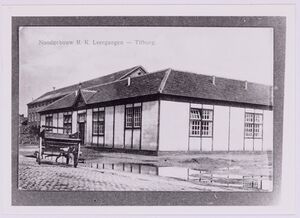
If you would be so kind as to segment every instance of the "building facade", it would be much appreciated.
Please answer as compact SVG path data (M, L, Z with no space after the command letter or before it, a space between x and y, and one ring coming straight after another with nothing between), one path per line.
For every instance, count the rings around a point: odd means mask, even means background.
M161 151L260 151L272 150L273 144L273 114L272 87L254 83L167 69L158 72L148 73L141 67L136 67L128 73L113 81L92 86L84 87L78 85L70 93L55 101L39 111L41 119L40 125L46 127L64 127L64 129L53 129L52 132L63 133L72 133L79 132L85 146L93 146L105 149L133 151L149 151L155 153Z

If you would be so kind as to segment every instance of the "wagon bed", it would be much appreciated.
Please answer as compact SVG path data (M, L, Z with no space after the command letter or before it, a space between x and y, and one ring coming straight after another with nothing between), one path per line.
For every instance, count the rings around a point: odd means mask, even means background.
M58 129L65 129L61 127L43 126L42 125L42 130L40 133L40 137L39 150L36 156L36 159L39 165L40 164L42 163L42 159L50 156L54 156L56 157L56 161L61 157L65 157L66 159L66 164L69 164L69 159L73 159L74 163L74 167L77 167L80 153L80 148L81 140L78 133L70 134L59 133L55 133L49 132L49 130Z

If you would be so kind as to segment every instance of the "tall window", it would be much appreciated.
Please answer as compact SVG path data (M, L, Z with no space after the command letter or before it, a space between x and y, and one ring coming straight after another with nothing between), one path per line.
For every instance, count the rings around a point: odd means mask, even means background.
M71 134L72 132L72 113L70 112L66 113L65 112L63 119L63 128L64 126L63 132L66 134Z
M104 135L104 130L105 112L103 111L94 111L93 114L93 118L92 116L93 122L92 126L93 128L93 135Z
M50 115L46 115L45 120L45 126L47 126L46 129L47 131L52 132L52 128L48 128L53 126L53 117L51 113Z
M190 113L190 136L203 137L212 137L213 133L213 110L205 109L203 109L191 108Z
M142 110L140 106L136 106L138 107L130 107L126 108L125 115L125 127L128 128L141 128L141 124Z
M263 136L263 114L257 113L250 113L246 112L245 115L245 138L262 138Z

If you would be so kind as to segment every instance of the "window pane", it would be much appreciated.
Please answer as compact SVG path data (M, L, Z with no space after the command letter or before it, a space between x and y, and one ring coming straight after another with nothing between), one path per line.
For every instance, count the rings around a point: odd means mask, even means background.
M99 120L104 121L105 116L105 112L103 111L99 111Z
M52 116L48 116L50 115L46 116L45 123L46 126L51 126L52 127L53 125L53 120ZM46 128L47 131L52 132L52 128L48 128Z
M203 110L202 113L202 120L212 120L213 115L213 111L211 110Z
M126 108L126 115L125 120L126 126L127 128L131 128L133 124L133 108Z
M80 114L78 114L78 122L85 122L86 120L86 114L84 113Z
M102 135L104 134L104 122L103 121L99 121L98 124L99 134Z
M260 124L254 124L254 137L257 138L261 138L262 136L262 125Z
M190 135L193 136L200 136L200 131L201 121L196 120L192 120L190 123Z
M253 123L254 119L253 121L254 117L254 114L252 113L246 113L245 122L249 123Z
M98 120L98 116L99 112L93 112L92 120L95 121L97 121Z
M141 127L141 107L135 107L134 110L134 127Z
M64 124L64 127L63 132L66 134L71 134L72 132L72 124L67 123L69 124Z
M93 121L93 133L94 135L98 134L98 128L97 121Z
M202 121L202 135L205 136L212 136L212 122L204 121Z
M248 137L253 137L253 124L249 123L246 123L245 126L245 136Z
M253 113L246 113L245 118L245 137L250 138L262 138L263 136L263 114Z
M201 119L201 114L200 109L191 108L190 115L190 119L202 120Z
M260 123L258 124L262 123L263 116L261 115L263 114L255 114L255 123Z

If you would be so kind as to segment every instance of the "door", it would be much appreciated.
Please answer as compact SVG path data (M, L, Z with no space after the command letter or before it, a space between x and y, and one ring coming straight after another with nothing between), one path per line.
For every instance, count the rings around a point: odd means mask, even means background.
M81 144L84 144L85 140L85 123L79 123L79 136L81 140Z

